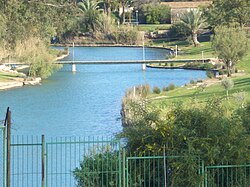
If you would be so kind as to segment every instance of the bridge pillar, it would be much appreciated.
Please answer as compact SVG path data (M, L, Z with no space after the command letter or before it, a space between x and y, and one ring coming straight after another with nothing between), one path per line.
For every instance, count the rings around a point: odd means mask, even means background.
M142 70L145 71L146 71L146 64L144 62L142 65Z
M72 72L76 72L76 64L74 63L72 63Z

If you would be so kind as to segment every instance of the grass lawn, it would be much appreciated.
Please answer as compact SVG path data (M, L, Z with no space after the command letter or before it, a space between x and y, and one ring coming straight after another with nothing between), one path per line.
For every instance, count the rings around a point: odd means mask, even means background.
M0 71L0 81L3 82L10 81L14 78L17 78L21 76L19 74L15 74L11 73L3 72Z
M189 101L194 98L200 102L205 101L212 97L226 97L226 90L222 87L220 83L216 83L216 84L209 86L204 89L198 86L199 87L194 88L194 85L190 85L181 87L178 87L174 90L166 92L162 92L161 94L153 94L149 96L149 97L153 104L155 104L159 106L163 106L168 105L173 102L182 101ZM247 55L237 65L238 70L244 70L245 72L243 76L232 77L233 81L234 81L234 85L233 89L228 92L231 97L230 101L236 101L232 97L234 93L241 92L246 92L246 101L250 103L250 50ZM211 42L204 42L198 47L189 46L185 43L179 43L179 46L183 52L178 58L185 58L190 59L201 58L201 51L204 51L204 58L210 58L215 56L211 47ZM176 43L172 41L171 46L172 46ZM238 102L230 102L236 104Z
M135 26L138 30L139 31L151 31L151 32L159 30L168 30L171 26L171 24L140 24L136 26Z

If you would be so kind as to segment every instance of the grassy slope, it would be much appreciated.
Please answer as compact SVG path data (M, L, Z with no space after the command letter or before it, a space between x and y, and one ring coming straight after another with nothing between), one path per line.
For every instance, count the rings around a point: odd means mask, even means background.
M186 101L195 98L201 101L206 100L214 96L225 96L225 90L221 85L217 83L217 84L207 87L202 91L201 87L190 89L192 86L179 87L172 91L167 92L163 92L159 95L154 94L149 97L153 99L153 103L157 105L167 105L173 102L180 101ZM245 70L246 75L238 77L233 77L234 83L235 83L234 87L230 92L230 96L234 93L243 91L247 93L247 101L250 102L250 50L248 53L238 65L237 63L237 68L241 70ZM177 57L180 58L201 58L201 51L204 51L204 58L215 57L215 56L211 47L211 43L209 42L201 43L201 46L196 48L191 46L184 42L177 42L184 54ZM169 46L174 46L176 43L171 42Z
M137 30L140 31L153 31L162 30L166 30L170 28L171 26L171 24L140 24L136 26Z
M13 80L13 78L17 78L21 75L18 74L15 74L11 73L3 72L0 71L0 82L5 82Z

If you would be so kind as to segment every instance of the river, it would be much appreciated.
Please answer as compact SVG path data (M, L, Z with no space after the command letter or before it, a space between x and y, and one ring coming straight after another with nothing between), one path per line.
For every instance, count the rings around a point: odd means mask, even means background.
M126 90L130 87L142 84L150 84L151 87L156 86L161 88L171 83L179 86L189 82L190 79L205 78L205 71L179 70L147 69L145 72L141 70L141 65L131 64L127 65L77 65L77 72L72 74L70 65L66 65L47 80L43 81L41 86L29 86L0 92L0 117L4 119L6 108L9 106L12 112L12 134L17 135L39 135L44 134L48 137L63 136L108 136L120 132L122 128L120 118L121 100ZM131 60L142 59L142 48L112 47L75 47L75 60ZM168 52L163 49L145 48L146 59L165 59ZM71 55L64 60L72 59Z

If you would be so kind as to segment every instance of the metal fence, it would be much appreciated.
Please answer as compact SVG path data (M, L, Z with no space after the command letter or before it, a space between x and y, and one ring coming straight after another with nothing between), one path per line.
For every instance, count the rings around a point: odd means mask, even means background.
M128 154L123 147L120 140L111 138L75 137L67 137L47 139L42 136L12 136L11 145L11 186L16 187L71 187L79 185L86 187L152 187L179 186L183 184L187 186L208 187L246 187L250 185L250 165L234 165L212 166L204 166L204 163L198 157L193 160L193 168L192 173L189 166L186 171L182 168L186 158L181 156L174 156L166 155L163 152L152 155L147 154L138 156L133 154ZM0 150L0 164L5 166L5 152L1 145ZM0 174L0 183L5 187L4 179L6 170L1 169ZM3 144L3 138L4 130L0 127L0 143ZM191 186L190 180L195 181ZM188 176L188 172L193 174ZM186 179L189 177L193 179Z
M6 181L5 177L6 171L5 173L6 169L6 159L5 155L6 151L5 136L5 127L0 126L0 185L5 186L5 181Z
M250 165L222 165L220 166L206 166L205 169L205 187L249 187L250 185Z
M30 186L34 187L37 186L41 186L42 182L42 141L40 136L12 136L11 139L11 170L10 174L11 186L19 187Z
M82 186L88 187L99 186L120 186L121 176L121 172L120 142L115 139L107 138L92 138L71 137L67 138L55 138L50 140L46 145L46 187L67 186L76 186L76 181L73 175L74 171L81 173L81 178Z

